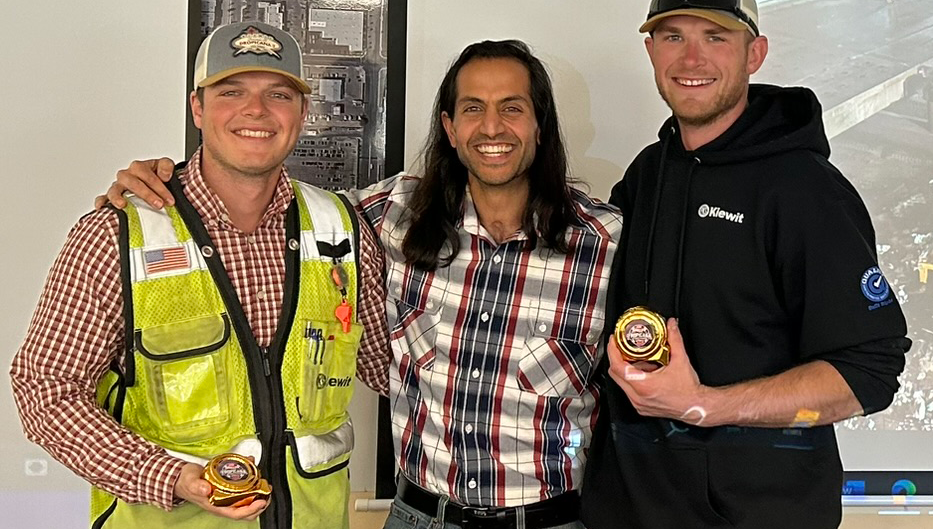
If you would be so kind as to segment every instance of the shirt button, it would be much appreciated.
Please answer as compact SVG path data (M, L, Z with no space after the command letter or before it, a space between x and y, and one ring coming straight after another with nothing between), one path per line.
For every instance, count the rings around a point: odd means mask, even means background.
M495 255L493 258L493 262L497 264L501 262L501 258L499 255Z
M434 302L430 300L426 303L426 307L429 309L432 309L434 306Z
M256 237L253 235L251 234L246 236L246 240L248 244L253 245L256 243Z
M467 434L468 434L472 433L473 429L473 428L472 424L468 424L465 426L465 430Z
M486 322L489 320L489 316L488 312L485 312L481 314L481 318L480 318L482 322Z
M397 294L401 294L402 288L397 286L397 287L394 288L394 292Z
M480 372L478 369L474 369L472 372L472 376L475 380L475 378L479 378L480 374Z
M258 299L262 300L266 298L266 294L264 290L261 290L257 292L257 295Z
M546 332L547 330L547 325L542 323L538 326L538 330L541 332Z
M223 213L220 216L220 218L223 222L228 223L230 222L229 214Z
M468 483L468 488L471 489L475 489L477 486L475 479L470 479Z

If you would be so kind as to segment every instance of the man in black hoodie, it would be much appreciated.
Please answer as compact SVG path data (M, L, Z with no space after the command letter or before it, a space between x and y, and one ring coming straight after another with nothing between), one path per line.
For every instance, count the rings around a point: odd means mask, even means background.
M768 40L760 35L755 0L653 0L643 31L659 91L674 113L660 130L660 141L642 151L613 190L610 201L621 208L625 222L609 295L607 321L614 321L627 308L643 304L669 318L670 364L655 371L625 362L611 339L607 348L610 365L583 487L583 519L588 528L830 528L840 524L842 471L832 423L855 415L877 412L891 403L910 343L901 309L878 266L871 220L855 189L831 163L818 101L809 89L748 84L767 56Z

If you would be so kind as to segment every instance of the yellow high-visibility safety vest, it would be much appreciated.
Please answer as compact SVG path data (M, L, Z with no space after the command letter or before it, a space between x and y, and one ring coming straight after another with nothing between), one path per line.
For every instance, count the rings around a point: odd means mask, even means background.
M155 211L133 196L120 218L127 347L124 372L112 368L98 383L98 401L117 421L177 457L204 465L212 456L229 451L253 457L273 489L271 503L260 519L252 523L238 522L235 527L345 529L348 525L348 462L354 439L347 410L352 394L357 352L363 330L357 319L358 295L359 225L350 205L340 196L294 181L295 197L286 216L286 277L281 316L273 343L267 348L258 346L221 261L196 211L184 196L176 177L170 183L177 206ZM93 487L91 503L92 528L228 528L232 523L188 503L166 512L154 506L129 504ZM335 316L336 307L348 304L352 320L346 325Z

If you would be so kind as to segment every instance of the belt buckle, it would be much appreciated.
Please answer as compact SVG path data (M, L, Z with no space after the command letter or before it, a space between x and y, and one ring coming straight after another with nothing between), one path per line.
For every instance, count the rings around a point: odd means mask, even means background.
M508 510L494 507L464 507L462 512L461 529L481 529L493 527L497 529L506 529L514 526L514 521L509 524L505 524L508 514Z

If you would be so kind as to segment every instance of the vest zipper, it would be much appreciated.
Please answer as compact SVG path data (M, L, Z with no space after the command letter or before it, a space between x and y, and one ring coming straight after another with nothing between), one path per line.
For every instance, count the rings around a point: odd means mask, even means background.
M287 425L282 397L281 376L273 371L268 348L258 346L235 290L220 258L206 258L207 265L225 305L244 354L252 396L252 409L257 435L263 448L263 455L259 464L260 471L273 487L271 503L259 519L261 529L291 529L292 512L290 494L285 467L285 430ZM283 309L272 348L279 356L276 369L281 369L281 354L294 316L297 294L299 254L289 249L286 253L286 283L283 298ZM198 246L212 248L213 244L197 212L187 199L177 177L167 183L176 199L176 207ZM295 238L299 230L297 205L293 199L286 213L286 235Z
M266 377L271 377L271 371L268 347L260 347L262 358L263 363L264 373Z

